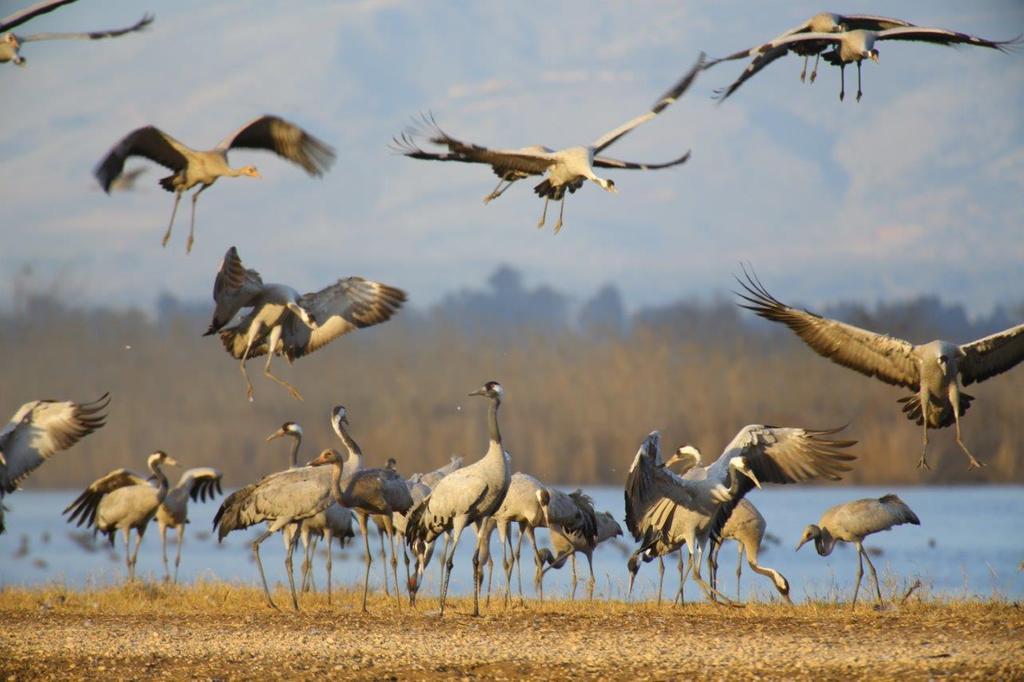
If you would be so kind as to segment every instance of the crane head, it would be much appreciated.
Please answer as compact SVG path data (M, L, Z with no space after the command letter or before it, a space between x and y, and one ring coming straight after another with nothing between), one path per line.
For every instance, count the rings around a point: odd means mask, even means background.
M811 524L806 527L796 548L796 552L807 542L814 539L817 539L820 535L821 530L816 524Z
M342 459L338 452L331 448L327 448L315 459L307 463L307 467L320 466L331 464L342 464Z
M758 488L762 487L760 482L754 473L749 467L744 457L739 456L731 458L729 463L730 467L738 471L748 477Z
M261 174L255 166L250 165L244 167L239 170L240 174L243 175L256 178L262 178Z
M877 63L879 62L879 50L872 48L874 49L864 51L861 56L866 59L869 59Z
M615 186L614 181L610 179L596 178L594 181L601 187L606 191L613 193L617 193L618 191Z
M333 408L331 418L332 424L348 424L347 411L345 407L339 404Z
M491 380L487 382L480 388L468 394L470 396L481 396L499 400L503 395L504 391L502 386L496 381Z
M177 467L178 463L165 452L161 450L157 450L148 456L148 465L151 470L154 470L156 466L168 466Z
M303 430L296 422L287 421L281 427L267 437L264 441L268 442L277 438L285 436L290 436L298 438L302 438Z

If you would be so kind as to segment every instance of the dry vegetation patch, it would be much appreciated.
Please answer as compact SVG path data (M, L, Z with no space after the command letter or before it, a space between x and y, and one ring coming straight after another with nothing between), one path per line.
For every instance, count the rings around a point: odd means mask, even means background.
M440 621L434 599L423 598L418 610L395 609L394 602L375 595L368 614L359 613L359 591L339 591L331 606L322 595L304 596L301 612L269 610L257 589L225 583L207 583L188 588L146 584L90 591L74 591L57 588L0 590L0 671L5 679L186 677L216 679L309 677L326 673L354 678L529 677L677 678L682 675L701 678L911 676L918 678L948 675L993 679L1024 677L1024 613L1017 604L999 601L911 601L888 610L818 603L800 605L756 604L740 609L704 604L656 607L653 603L553 601L506 608L493 604L480 618L469 617L469 599L449 599L454 608ZM283 590L275 596L285 605Z

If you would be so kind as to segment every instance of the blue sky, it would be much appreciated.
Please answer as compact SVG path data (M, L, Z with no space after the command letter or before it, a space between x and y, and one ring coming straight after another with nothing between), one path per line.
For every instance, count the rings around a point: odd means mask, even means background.
M5 109L0 145L3 250L0 254L0 305L15 270L31 263L39 281L59 280L63 289L83 302L150 306L162 290L186 299L207 299L215 267L230 244L265 278L310 291L344 275L360 274L404 287L416 303L428 305L453 288L479 285L500 262L520 268L529 283L547 283L582 298L613 281L631 307L727 291L740 261L749 261L780 298L818 305L839 299L871 301L932 293L982 311L1024 295L1024 55L891 42L880 44L881 62L864 66L864 100L838 102L838 70L823 66L815 85L799 83L800 59L791 57L773 64L720 106L710 93L738 76L742 62L722 64L702 74L688 96L608 150L619 158L662 161L692 148L690 163L662 173L608 172L621 192L612 196L589 184L566 201L566 226L558 236L534 229L542 204L523 181L486 207L480 200L495 184L488 168L414 161L389 153L387 143L419 112L429 110L454 137L500 147L582 145L642 111L692 64L700 50L719 56L770 38L822 9L806 2L399 2L153 2L84 0L21 27L21 33L113 27L133 22L147 9L157 14L151 31L106 42L33 43L24 47L27 68L0 67ZM186 257L187 203L167 250L158 245L174 199L154 185L164 170L151 164L136 193L105 196L95 185L90 169L122 135L152 122L193 147L211 147L240 124L266 111L294 120L338 148L338 165L320 181L265 152L235 152L232 163L258 165L265 179L223 179L199 200L196 248ZM998 40L1024 32L1024 6L1017 1L865 3L851 0L835 11L883 13ZM848 90L855 91L855 70L848 69Z

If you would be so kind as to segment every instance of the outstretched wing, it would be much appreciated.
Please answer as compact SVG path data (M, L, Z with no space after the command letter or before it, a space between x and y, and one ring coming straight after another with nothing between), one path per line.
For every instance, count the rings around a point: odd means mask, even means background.
M900 27L911 27L915 25L910 22L893 18L874 15L867 15L855 14L853 15L843 15L839 16L839 22L844 26L846 31L859 30L880 31Z
M0 32L5 32L36 17L50 12L62 6L75 2L77 0L44 0L35 4L13 13L0 20Z
M670 161L662 163L644 163L624 161L608 157L596 156L593 161L592 166L597 167L623 169L646 170L654 170L672 167L683 164L689 160L691 153L688 149L686 153L679 157Z
M958 362L962 383L967 386L975 381L979 382L1008 370L1024 360L1024 323L1017 326L961 346L960 348L964 355Z
M335 159L335 150L324 142L313 136L300 127L274 115L264 115L248 123L226 138L216 148L226 153L229 149L244 148L265 149L273 152L283 158L300 166L311 176L320 176L331 167Z
M919 369L913 345L903 340L872 332L834 320L822 317L808 311L791 308L771 296L757 278L746 272L747 281L736 278L746 293L736 294L747 303L739 306L755 312L760 317L785 324L817 353L841 365L891 384L916 389L919 383Z
M723 480L733 457L742 457L750 471L755 475L759 482L785 484L815 479L838 480L852 468L848 463L857 457L843 451L855 444L855 440L837 439L831 437L843 429L816 430L790 427L776 427L761 425L750 425L741 429L719 458L708 468L708 477ZM719 506L711 523L712 540L717 541L725 524L735 507L755 485L746 475L732 473L737 476L738 490Z
M695 65L677 82L657 100L650 110L641 115L636 117L599 137L592 145L595 155L603 150L640 125L654 118L683 95L693 83L704 66L705 53L701 52Z
M62 513L66 515L69 514L68 522L80 527L84 524L92 527L95 523L95 518L98 507L103 497L113 491L123 487L147 484L147 480L141 476L124 468L120 468L111 472L90 484Z
M743 83L768 65L786 54L797 45L808 51L820 52L829 47L840 43L842 34L816 33L797 33L797 34L777 39L756 48L756 56L747 66L738 78L726 88L716 90L714 96L719 102L723 101L733 94Z
M141 31L154 21L154 17L147 13L137 22L130 26L122 28L87 32L75 32L43 33L17 37L22 42L65 39L78 39L93 40L117 37L128 33Z
M238 254L236 247L232 246L226 252L215 279L213 297L216 304L211 323L204 335L211 335L231 321L240 309L252 305L263 289L263 283L258 272L244 267Z
M945 45L960 45L964 44L996 49L1002 52L1009 52L1013 47L1021 45L1023 35L1013 39L1004 41L993 41L966 34L945 29L924 27L908 26L889 29L876 33L876 40L901 40L931 43Z
M112 183L122 173L125 161L129 156L142 156L174 171L186 169L192 150L154 126L145 126L130 133L117 143L96 167L93 172L104 191L109 193Z
M0 460L7 462L0 465L0 496L15 490L20 482L58 451L69 448L82 438L103 426L106 418L105 409L109 404L110 398L108 392L95 401L82 404L70 401L59 402L48 400L33 401L22 406L7 425L0 432Z
M389 319L407 299L405 292L394 287L358 277L344 278L318 292L306 294L300 298L299 305L312 315L317 325L316 330L311 330L293 314L283 329L284 352L291 358L297 358L317 350L336 338L349 332L381 323Z
M514 150L492 149L476 144L463 142L450 136L439 127L432 117L423 115L420 128L409 128L392 140L392 149L406 156L423 160L450 161L491 165L496 174L503 177L510 173L518 173L524 175L542 175L555 160L547 151L540 148L533 148ZM429 152L422 149L416 139L425 136L431 143L448 148L449 152Z

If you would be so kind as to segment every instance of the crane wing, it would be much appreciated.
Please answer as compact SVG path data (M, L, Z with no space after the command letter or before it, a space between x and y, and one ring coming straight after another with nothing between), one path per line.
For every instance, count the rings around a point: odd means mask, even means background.
M130 133L117 143L93 171L102 188L108 193L114 180L122 173L125 161L129 156L142 156L172 170L181 171L187 167L192 150L154 126L145 126Z
M442 130L432 118L425 115L422 120L422 127L406 129L399 137L393 138L392 149L406 156L424 160L449 161L491 165L495 173L503 177L508 173L520 173L526 175L542 175L555 160L549 151L539 147L515 150L492 149L476 144L463 142L450 136ZM428 152L422 149L417 141L417 137L427 137L431 143L448 148L448 153L436 152Z
M259 307L255 307L236 324L219 330L219 336L226 351L237 359L241 359L246 347L248 331L259 311ZM246 358L254 358L262 356L268 352L267 337L269 330L263 329L255 339Z
M796 45L814 49L820 52L830 46L840 44L841 34L815 33L797 33L797 34L780 38L765 44L755 49L756 55L736 80L726 88L722 88L715 91L714 96L719 102L723 101L733 94L743 83L768 65L786 54Z
M746 292L736 294L748 304L738 304L766 319L785 324L817 353L841 365L891 384L916 389L919 383L919 368L913 345L903 340L865 330L803 310L798 310L785 305L773 297L756 278L748 273L746 282L736 278Z
M979 382L1008 370L1024 360L1024 324L1022 324L959 347L964 354L958 363L962 383L966 386L976 381Z
M665 468L660 451L660 433L655 431L649 434L641 445L629 470L625 486L625 503L627 528L638 542L644 537L645 530L643 522L649 511L663 499L667 499L674 503L691 509L696 503L694 482L684 480L676 476Z
M320 176L333 165L335 158L335 149L294 124L274 115L264 115L246 124L219 144L217 149L226 153L229 149L244 148L263 149L271 151L283 158L300 166L311 176Z
M1004 41L993 41L966 34L945 29L924 27L906 26L881 31L876 34L876 40L901 40L934 43L944 45L958 45L965 44L996 49L1002 52L1009 52L1012 48L1021 44L1023 35Z
M186 470L182 475L178 485L189 483L189 494L192 500L204 502L208 499L213 499L218 495L222 495L221 482L223 474L219 470L209 467L198 467Z
M6 463L0 463L0 497L15 490L18 484L49 458L59 451L69 448L82 438L103 426L106 418L104 411L110 400L108 392L97 400L89 403L43 400L30 402L22 406L7 425L0 432L0 460Z
M914 24L903 20L892 18L873 15L865 15L855 14L853 15L843 15L839 16L839 22L844 26L846 31L859 30L880 31L900 27L913 27Z
M45 0L13 13L0 20L0 32L5 32L36 17L50 12L62 6L75 2L77 0Z
M816 479L838 480L852 468L848 463L857 457L842 451L855 444L855 440L836 439L831 437L846 427L827 430L815 430L791 427L776 427L761 425L749 425L740 430L718 459L708 469L708 477L725 481L731 476L738 476L738 491L718 506L711 524L711 538L716 541L734 508L755 485L747 476L736 473L728 473L730 460L740 456L760 482L784 484Z
M241 308L254 305L263 288L263 282L258 272L244 267L238 254L236 247L232 246L228 249L223 258L214 282L213 297L216 305L211 323L204 335L211 335L231 321Z
M656 101L650 110L641 115L636 117L599 137L592 145L594 154L597 154L640 125L654 118L683 95L693 83L704 66L705 53L701 52L695 65L678 81Z
M148 484L147 479L125 468L119 468L98 479L91 484L70 504L64 509L63 514L69 514L68 522L73 524L77 521L76 526L86 525L91 526L95 524L95 517L99 504L103 497L113 491L123 487Z
M405 292L394 287L358 277L347 277L317 292L306 294L300 298L299 305L312 315L318 326L312 331L295 315L291 315L285 326L283 334L285 353L291 358L297 358L317 350L336 338L354 330L379 324L389 319L407 299Z
M144 29L153 22L154 18L151 14L146 14L137 22L130 26L122 28L87 32L73 32L43 33L17 37L22 42L64 39L76 39L93 40L117 37L128 33L140 31Z
M608 157L596 156L591 164L595 167L643 170L654 170L672 167L682 164L689 160L691 153L689 149L686 153L679 157L670 161L662 163L644 163L624 161Z

